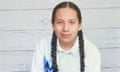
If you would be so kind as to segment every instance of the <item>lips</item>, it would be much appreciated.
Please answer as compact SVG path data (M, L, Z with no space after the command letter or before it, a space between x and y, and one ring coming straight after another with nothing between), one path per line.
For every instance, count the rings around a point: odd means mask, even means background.
M70 36L70 34L61 34L63 38L69 38Z

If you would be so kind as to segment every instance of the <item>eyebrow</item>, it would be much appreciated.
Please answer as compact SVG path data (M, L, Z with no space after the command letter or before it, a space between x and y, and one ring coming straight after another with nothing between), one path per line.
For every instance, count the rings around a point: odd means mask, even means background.
M71 20L78 20L76 19L68 19Z
M58 21L65 21L62 19L55 19ZM71 20L74 21L78 19L69 19L67 20Z

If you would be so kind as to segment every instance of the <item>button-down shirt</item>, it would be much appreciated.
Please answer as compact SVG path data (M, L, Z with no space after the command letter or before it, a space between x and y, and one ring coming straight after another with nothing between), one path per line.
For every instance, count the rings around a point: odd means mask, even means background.
M80 72L80 62L79 47L78 38L76 38L76 40L72 48L71 49L66 51L62 48L61 47L58 38L57 41L57 63L59 72ZM38 42L36 50L34 53L32 67L31 72L45 72L45 67L49 67L50 71L49 69L49 72L52 72L52 65L51 50L51 39L47 39L43 40L40 40L42 41ZM100 66L101 62L100 55L99 51L97 47L87 40L85 38L84 42L85 58L85 72L100 72Z
M61 72L80 72L80 58L79 53L79 49L78 45L79 47L78 43L78 39L77 39L74 44L72 48L69 48L71 49L66 51L62 48L61 47L59 43L59 40L57 40L57 44L58 48L57 51L58 55L57 53L58 58L57 56L58 64L58 68L60 71Z

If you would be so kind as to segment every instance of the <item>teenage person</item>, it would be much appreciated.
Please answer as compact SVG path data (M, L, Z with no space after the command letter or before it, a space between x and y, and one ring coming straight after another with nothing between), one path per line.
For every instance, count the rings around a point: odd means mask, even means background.
M95 46L89 41L83 37L82 28L82 19L80 9L72 2L63 2L56 5L56 6L53 10L51 23L52 23L53 34L51 38L45 39L40 41L37 45L36 51L35 51L33 59L32 68L31 72L100 72L100 54L98 48Z

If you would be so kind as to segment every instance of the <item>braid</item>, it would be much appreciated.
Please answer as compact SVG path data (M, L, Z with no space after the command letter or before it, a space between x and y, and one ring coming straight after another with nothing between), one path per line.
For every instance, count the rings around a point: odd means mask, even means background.
M56 38L57 40L57 38L55 34L55 32L53 32L52 40L51 45L51 49L52 47L51 52L52 62L53 68L53 72L58 72L58 71L57 67L58 69L57 64L57 55L56 57L57 53L56 49L58 48L56 48L57 42Z
M82 30L78 32L79 40L79 48L80 60L81 58L80 62L81 70L79 71L84 72L85 68L84 57L84 42L83 37Z
M53 32L52 40L51 45L52 50L51 51L51 55L53 62L52 63L54 71L52 72L58 72L57 59L57 55L56 57L57 53L56 51L57 47L56 49L57 42L57 38L55 34L55 32ZM79 71L84 72L85 68L84 59L84 42L83 37L82 30L78 32L79 40L79 47L80 59L81 59L80 62L81 70Z

